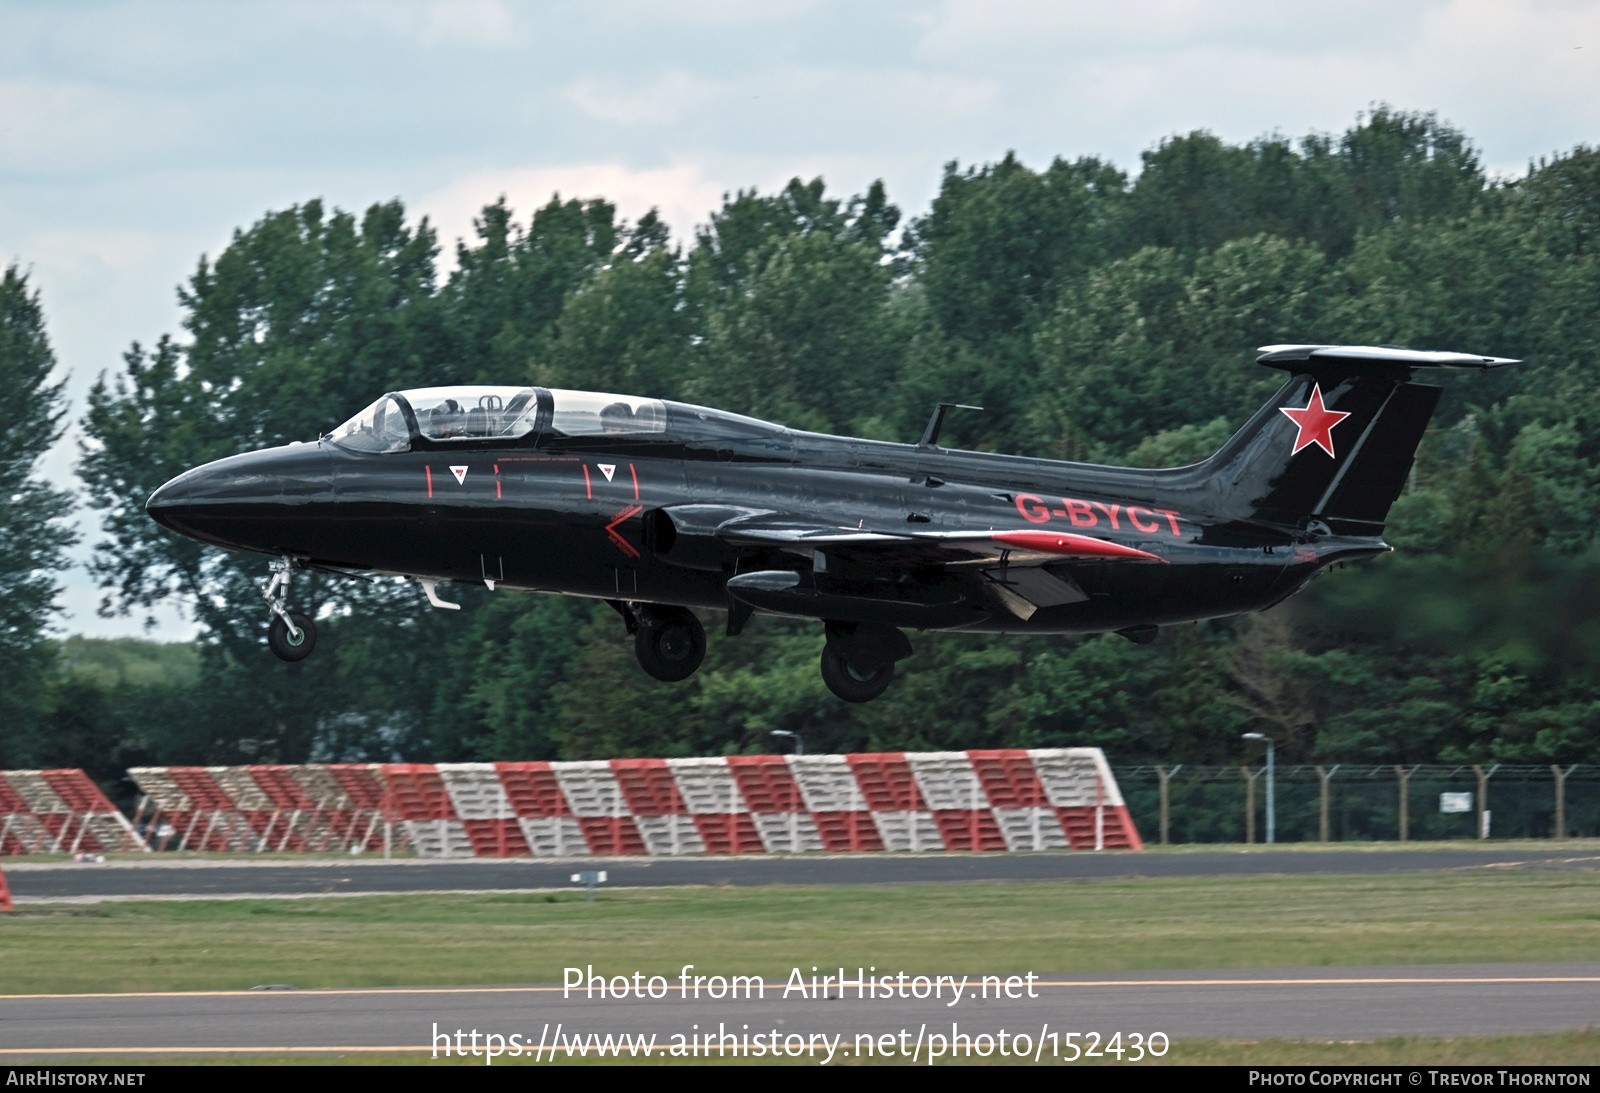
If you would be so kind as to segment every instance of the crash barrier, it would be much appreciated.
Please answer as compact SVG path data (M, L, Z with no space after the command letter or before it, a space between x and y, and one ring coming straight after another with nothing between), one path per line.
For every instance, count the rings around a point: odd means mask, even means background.
M0 771L0 855L51 853L96 853L134 848L147 849L127 819L107 799L97 786L79 769Z
M410 845L423 857L726 854L802 852L1142 849L1142 843L1100 748L795 756L734 756L709 758L305 767L137 768L129 772L162 814L171 845L191 849L311 849ZM279 787L306 782L311 771L350 782L365 778L365 804L321 804L321 825L307 818L310 795L298 799L293 812Z
M135 818L154 850L236 851L280 851L381 850L394 844L393 811L386 806L388 791L377 764L313 764L221 767L141 767L128 770L142 794Z
M1600 765L1431 764L1327 763L1317 765L1276 765L1271 788L1277 842L1373 840L1395 841L1503 838L1593 837L1600 834ZM1246 765L1215 766L1197 765L1118 766L1117 774L1133 817L1164 843L1265 842L1269 790L1265 766L1259 762Z

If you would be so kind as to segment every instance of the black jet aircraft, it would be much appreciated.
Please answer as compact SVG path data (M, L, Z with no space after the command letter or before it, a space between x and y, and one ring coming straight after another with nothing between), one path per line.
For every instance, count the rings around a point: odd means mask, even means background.
M1217 453L1201 463L1169 470L1108 467L941 448L937 439L949 404L940 404L916 445L808 433L727 412L657 399L528 387L442 387L388 393L320 440L232 456L189 471L157 489L146 509L162 525L210 544L271 555L269 647L285 661L309 656L317 637L313 621L287 606L295 569L374 572L416 578L434 607L457 607L437 595L440 582L468 582L605 599L620 615L646 673L669 682L691 676L703 658L706 640L695 609L726 609L728 634L737 635L756 611L821 620L827 633L820 674L835 696L858 703L880 695L911 648L904 629L1018 633L1114 632L1144 644L1164 625L1262 610L1287 598L1328 565L1384 553L1383 523L1406 478L1441 389L1411 380L1423 368L1495 368L1513 360L1386 347L1285 345L1264 347L1258 362L1289 374L1286 384Z

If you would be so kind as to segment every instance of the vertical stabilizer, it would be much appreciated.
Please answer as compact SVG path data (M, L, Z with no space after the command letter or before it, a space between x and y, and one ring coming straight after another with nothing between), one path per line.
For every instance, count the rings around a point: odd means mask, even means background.
M1242 518L1303 527L1319 520L1339 535L1380 535L1389 509L1400 493L1441 392L1437 386L1410 382L1417 369L1427 367L1491 368L1518 362L1505 359L1365 346L1272 346L1262 349L1258 362L1289 372L1292 378L1205 465L1218 511Z

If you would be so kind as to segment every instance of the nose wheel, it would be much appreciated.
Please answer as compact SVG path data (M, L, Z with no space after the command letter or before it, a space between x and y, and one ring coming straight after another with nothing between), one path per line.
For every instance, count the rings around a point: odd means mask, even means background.
M706 639L702 625L693 613L683 608L646 607L638 611L635 635L635 652L641 666L652 677L665 682L676 682L686 679L694 673L702 663L706 649Z
M273 560L269 567L272 577L263 592L264 599L273 616L268 633L269 649L281 660L292 663L302 661L313 652L316 641L316 629L312 620L308 616L287 611L286 601L293 565L292 560L287 557Z
M288 613L286 622L284 618L274 617L269 627L268 638L269 648L281 660L292 663L303 660L311 654L315 646L317 634L313 621L307 616L297 613Z

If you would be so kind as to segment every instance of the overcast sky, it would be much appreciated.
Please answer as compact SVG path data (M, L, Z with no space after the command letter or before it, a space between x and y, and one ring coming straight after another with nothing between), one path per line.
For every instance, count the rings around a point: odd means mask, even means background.
M317 197L350 210L395 197L439 226L445 244L471 232L474 212L504 193L522 214L552 195L610 197L630 219L656 205L680 235L704 220L724 192L822 175L834 193L848 196L880 177L907 215L924 213L946 162L989 162L1012 150L1036 168L1057 156L1099 155L1136 172L1141 151L1172 134L1205 128L1228 140L1342 130L1373 103L1436 113L1474 139L1491 171L1519 175L1532 159L1600 141L1600 0L1341 0L1337 3L1258 0L835 2L804 0L592 0L525 4L507 0L73 3L0 1L0 263L20 263L40 291L76 417L96 375L117 368L128 343L179 332L175 288L239 229L272 210ZM66 574L64 633L142 634L141 619L96 619L97 593L81 569ZM71 437L42 468L55 483L74 485ZM153 637L186 638L186 623L165 611Z

